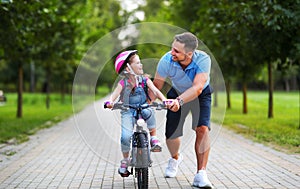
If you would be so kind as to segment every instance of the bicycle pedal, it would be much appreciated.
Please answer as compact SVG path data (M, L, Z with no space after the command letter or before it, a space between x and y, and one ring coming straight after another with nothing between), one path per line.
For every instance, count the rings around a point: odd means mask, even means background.
M128 170L124 173L120 173L120 172L118 173L122 176L120 177L127 177L131 174Z
M162 151L162 147L157 145L152 147L151 147L150 151L153 152L161 152Z

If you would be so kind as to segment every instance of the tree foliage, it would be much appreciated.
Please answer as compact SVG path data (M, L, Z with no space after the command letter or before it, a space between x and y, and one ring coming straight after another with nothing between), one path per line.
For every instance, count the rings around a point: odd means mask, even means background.
M294 49L298 47L299 41L299 10L300 5L298 0L279 1L273 0L248 1L240 0L239 1L225 0L218 1L212 0L202 1L175 0L170 1L173 8L171 12L176 23L197 34L199 38L205 42L214 53L223 72L228 85L230 82L231 78L235 78L243 84L246 93L247 83L256 79L262 67L268 64L274 65L279 63L281 66L285 64L287 59L295 60L295 62L299 62L298 58L298 52L296 53ZM269 72L270 81L272 81L271 75L272 69ZM269 82L269 88L272 89L272 83ZM247 107L244 107L244 113L247 113ZM246 106L246 99L244 99L244 106ZM270 69L274 66L269 66ZM193 6L186 6L193 4Z
M262 70L269 68L269 89L272 89L273 82L272 74L276 68L276 73L280 73L285 84L290 78L296 78L299 74L300 44L299 23L300 17L300 0L288 0L284 1L272 0L252 0L248 1L242 0L208 0L204 1L198 0L147 0L138 8L132 11L124 10L120 5L121 1L114 0L110 1L100 0L67 0L63 1L55 0L42 1L36 0L26 0L20 1L2 0L0 4L0 90L18 91L19 95L17 116L22 117L22 91L28 89L28 82L38 90L44 89L50 96L50 91L59 91L63 92L70 91L76 69L85 53L102 37L114 30L130 23L147 22L160 22L178 26L196 34L213 53L223 73L229 91L231 83L235 82L244 85L245 90L248 84L261 78ZM155 44L147 44L147 47L138 45L141 57L159 57L169 48L163 45ZM146 41L145 36L154 37L152 31L145 28L140 28L141 32L145 34L143 38L138 39L133 36L123 39L119 39L118 33L113 33L112 39L116 40L127 40L128 44L137 44L141 41ZM99 62L96 56L89 56L90 63L82 66L87 75L96 76L100 73L96 68ZM116 75L103 74L97 84L105 84L112 86ZM112 43L107 43L111 46L103 55L104 60L116 53ZM109 63L104 68L103 73L113 73L113 64ZM79 84L87 86L91 84L90 78L86 78ZM139 12L144 12L144 21L136 16ZM167 31L161 31L162 40L166 40Z
M3 78L8 81L15 81L18 76L18 90L19 92L17 117L22 117L22 99L24 71L28 71L30 67L37 67L42 69L34 69L40 73L33 73L33 75L39 75L40 81L40 85L48 94L47 107L51 106L49 103L50 86L54 88L60 88L64 90L66 85L71 85L75 70L82 55L90 45L106 33L120 25L119 17L112 16L119 11L119 4L114 1L98 1L68 0L64 1L54 0L45 1L33 0L34 1L25 0L23 1L1 1L0 16L1 27L0 30L0 71L9 71Z

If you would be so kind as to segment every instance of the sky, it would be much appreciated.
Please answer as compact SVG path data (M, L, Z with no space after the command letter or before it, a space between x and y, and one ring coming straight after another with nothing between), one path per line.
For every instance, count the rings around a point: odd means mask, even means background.
M127 11L131 11L135 9L140 5L144 5L145 3L145 1L143 0L119 0L121 4L122 8L126 9Z
M131 11L132 11L138 8L139 5L145 5L145 0L119 0L120 3L122 8L130 12ZM139 11L135 13L135 16L141 20L145 19L144 18L144 13L141 11Z

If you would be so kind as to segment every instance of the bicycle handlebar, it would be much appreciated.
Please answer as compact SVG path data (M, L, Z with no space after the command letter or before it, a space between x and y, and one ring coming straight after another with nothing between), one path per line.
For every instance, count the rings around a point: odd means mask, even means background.
M128 110L130 108L137 110L140 109L145 109L151 107L156 107L156 111L157 110L167 109L165 104L163 103L153 102L150 104L147 103L143 104L132 105L130 104L125 104L121 102L116 102L118 103L114 103L113 106L112 110L119 109L124 110ZM106 104L104 104L104 108L107 108Z

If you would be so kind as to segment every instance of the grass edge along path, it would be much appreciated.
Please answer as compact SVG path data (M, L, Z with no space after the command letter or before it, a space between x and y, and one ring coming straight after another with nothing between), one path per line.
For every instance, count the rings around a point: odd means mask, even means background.
M277 150L283 151L287 153L300 153L300 140L299 99L299 92L274 92L274 118L268 118L268 92L260 92L251 91L247 93L248 114L242 114L242 92L231 92L231 101L232 107L226 110L226 114L224 119L223 126L254 141L267 145ZM219 102L224 101L225 97L225 94L220 94L218 98Z
M256 92L252 91L247 93L248 101L248 114L242 114L242 92L235 92L231 93L232 108L226 110L226 114L223 123L224 127L228 128L253 140L271 146L276 149L291 153L300 153L299 104L299 92L274 92L274 118L270 119L267 118L268 98L267 92ZM6 104L0 107L0 142L5 143L9 142L14 143L20 143L28 140L28 136L34 134L41 129L50 127L73 114L71 95L66 95L63 103L59 94L51 94L51 101L49 111L45 106L45 94L37 94L25 93L23 97L23 118L19 119L16 118L16 93L7 94L8 100ZM226 103L225 93L218 93L218 102ZM97 99L99 99L107 94L109 90L103 90L101 94L98 94ZM82 109L87 103L87 101L82 100Z
M7 101L6 103L0 106L0 144L18 144L27 141L29 138L29 136L34 134L41 129L48 128L69 117L74 113L73 108L72 95L65 95L63 100L60 94L50 94L50 107L48 110L46 107L46 95L41 93L23 93L23 118L16 118L17 104L17 93L6 93ZM80 100L80 102L76 102L76 110L77 112L84 108L88 104L92 102L91 98L83 96ZM104 96L108 93L107 90L103 90L103 92L97 94L97 99L98 99Z

